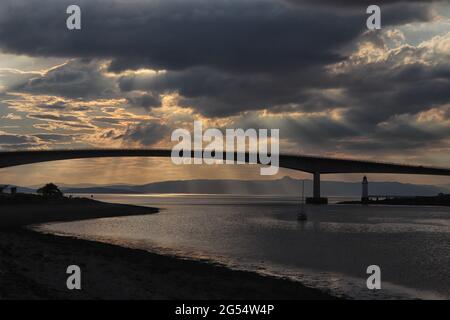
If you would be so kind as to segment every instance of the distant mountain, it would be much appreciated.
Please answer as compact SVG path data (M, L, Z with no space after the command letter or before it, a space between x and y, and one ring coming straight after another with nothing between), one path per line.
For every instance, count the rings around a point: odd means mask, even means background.
M301 180L285 177L278 180L257 180L253 181L241 180L189 180L156 182L143 185L119 185L99 186L83 188L62 188L65 193L86 193L90 194L101 193L134 193L138 194L153 193L224 194L271 194L298 195L301 191ZM374 195L399 195L417 196L421 195L426 196L436 195L441 192L445 193L449 191L443 187L424 185L407 184L395 182L369 182L369 194ZM361 182L356 182L321 181L321 191L324 196L361 196ZM312 180L305 180L305 194L311 197L312 189Z
M133 191L131 186L130 189L125 188L123 189L119 189L112 187L108 186L102 187L98 187L76 188L67 188L62 187L61 189L64 193L69 194L101 194L99 193L106 194L119 194L132 193L130 194L143 193L134 190Z
M18 187L17 192L22 193L35 193L36 191L36 189L33 189L25 187Z
M56 182L50 181L61 188L87 188L101 186L101 185L89 183L81 184L68 184ZM45 184L39 184L37 185L31 185L27 187L31 189L36 189L36 190L44 185Z
M32 188L17 186L17 192L20 193L35 193L36 191L36 189ZM8 193L10 192L10 188L9 187L3 192ZM6 185L0 183L1 186ZM8 185L11 186L13 185Z

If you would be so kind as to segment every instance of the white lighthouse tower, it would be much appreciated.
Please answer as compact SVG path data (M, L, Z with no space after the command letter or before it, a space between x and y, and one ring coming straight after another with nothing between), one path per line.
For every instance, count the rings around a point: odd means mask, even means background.
M362 192L361 203L363 204L367 204L369 199L368 196L368 181L366 176L363 177L362 186Z

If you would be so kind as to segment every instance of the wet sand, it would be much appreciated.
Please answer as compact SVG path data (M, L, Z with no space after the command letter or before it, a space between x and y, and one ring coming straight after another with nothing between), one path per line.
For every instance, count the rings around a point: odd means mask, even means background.
M155 213L158 209L132 206L97 203L90 204L91 208L81 207L62 210L61 205L50 208L40 209L35 206L12 207L7 210L1 206L0 223L3 227L0 231L0 299L333 299L333 297L316 289L308 288L296 282L264 276L249 272L231 270L227 268L202 262L184 260L152 253L142 250L123 248L118 246L73 238L42 234L23 228L24 225L54 221L65 221L112 216ZM73 264L80 266L82 273L82 290L71 290L66 289L67 267Z

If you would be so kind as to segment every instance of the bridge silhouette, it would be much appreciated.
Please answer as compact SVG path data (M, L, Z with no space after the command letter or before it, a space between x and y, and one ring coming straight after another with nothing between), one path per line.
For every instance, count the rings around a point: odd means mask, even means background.
M307 200L311 203L326 203L327 199L321 197L320 188L320 180L321 174L354 173L381 173L404 174L431 175L450 176L450 169L412 165L379 162L362 160L342 159L303 155L285 155L281 154L279 157L279 167L306 172L313 174L313 197ZM161 149L81 149L75 150L42 150L20 151L0 152L0 168L5 168L29 164L62 160L93 158L118 157L171 157L171 150ZM239 154L244 157L246 163L250 163L251 156L249 153ZM192 158L196 157L195 151L191 151L191 154L184 155ZM238 153L234 153L234 159L238 159ZM260 164L259 157L256 155L257 163ZM223 152L223 160L227 156Z

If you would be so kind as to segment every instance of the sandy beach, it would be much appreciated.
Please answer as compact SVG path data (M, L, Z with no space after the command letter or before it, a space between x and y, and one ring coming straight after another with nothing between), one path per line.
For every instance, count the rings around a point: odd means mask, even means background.
M231 270L227 268L202 262L184 260L140 250L124 248L118 246L66 237L43 234L24 228L25 225L55 221L68 221L93 218L156 213L158 209L143 207L90 202L77 206L56 205L49 208L29 205L1 207L0 222L3 228L0 232L0 299L333 299L333 297L318 290L305 287L299 283L288 280L274 278L249 272ZM82 272L82 290L69 291L66 287L66 267L72 264L80 265Z

